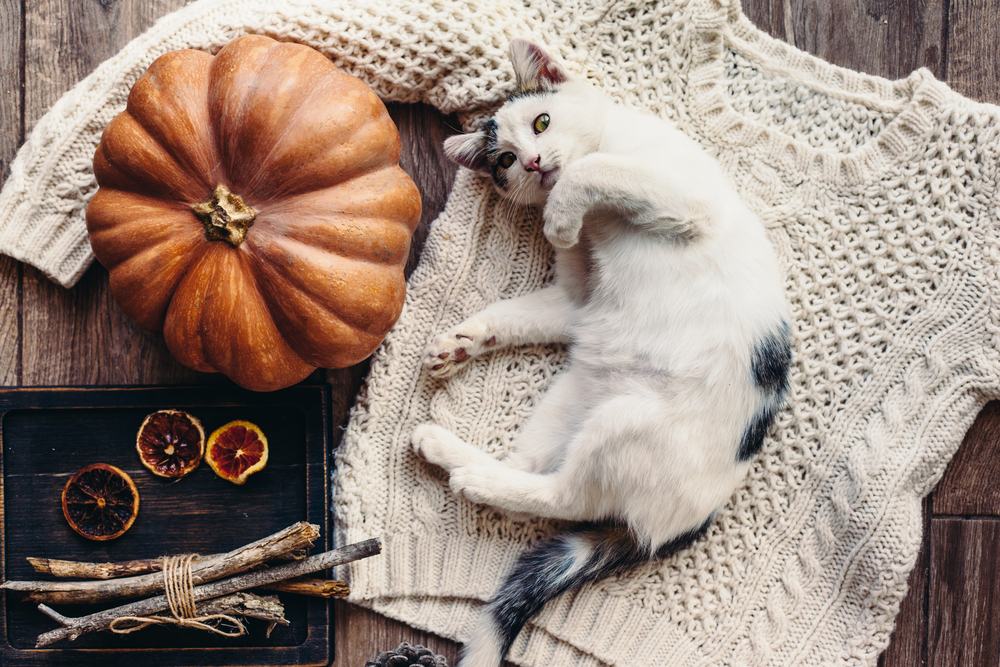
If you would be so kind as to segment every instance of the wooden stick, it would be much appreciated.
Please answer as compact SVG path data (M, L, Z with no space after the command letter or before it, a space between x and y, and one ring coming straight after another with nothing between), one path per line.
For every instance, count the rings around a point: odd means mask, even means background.
M159 572L144 575L101 581L10 581L0 585L2 589L27 593L24 600L49 604L77 604L129 599L157 594L163 591L163 577ZM300 522L277 533L227 553L218 555L194 563L191 568L194 584L201 584L244 571L287 552L310 546L319 537L319 527L305 522Z
M327 598L348 596L350 592L349 586L346 582L331 580L303 577L274 583L260 588L264 590L298 594Z
M109 579L144 574L162 570L162 559L147 559L118 562L98 563L43 558L27 557L28 561L36 572L62 578L103 579Z
M287 627L291 623L284 617L284 608L277 595L258 595L244 590L236 593L196 603L196 616L204 616L222 614L247 618L252 618L268 622L267 638L278 623ZM46 615L61 624L72 623L73 619L63 615L42 604L39 609Z
M162 571L162 559L144 559L116 562L98 563L45 558L27 557L29 563L37 573L46 574L61 578L100 579L110 579ZM307 549L299 549L277 556L274 560L283 561L300 560L308 555ZM222 553L198 557L194 562L199 562L223 556Z
M341 565L380 553L382 544L376 538L320 554L298 561L268 569L246 573L223 580L195 587L193 593L195 601L213 598L243 590L260 587L279 581L302 576ZM62 616L43 604L38 605L39 610L65 626L42 634L37 639L36 648L47 646L64 639L74 640L85 633L107 629L114 619L123 616L145 616L158 613L169 607L166 596L163 595L134 602L83 617L73 618Z

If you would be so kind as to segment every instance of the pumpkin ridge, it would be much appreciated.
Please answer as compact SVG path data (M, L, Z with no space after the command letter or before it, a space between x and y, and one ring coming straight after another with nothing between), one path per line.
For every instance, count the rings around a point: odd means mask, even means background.
M271 164L274 157L282 154L284 138L295 134L299 131L291 121L282 129L280 136L273 143L265 158L260 161L260 166L246 186L247 193L244 197L248 204L258 209L264 201L277 202L303 194L301 191L286 192L272 187L269 196L256 199L254 193L263 187L262 181L267 181L269 176L265 166ZM338 181L326 184L311 191L317 191L346 185L355 179L392 167L398 167L399 154L393 155L390 150L379 154L378 159L361 172L350 174ZM369 119L362 123L351 128L350 132L337 146L351 146L351 140L355 138L370 125L385 125L387 122L392 129L396 129L384 107L382 113L377 117ZM292 122L297 117L311 111L303 104L293 115ZM259 206L254 206L250 198L255 198Z
M144 254L155 248L162 248L163 244L182 239L187 232L186 225L181 219L191 218L191 211L187 205L175 199L165 199L114 188L103 187L91 199L88 212L93 208L94 214L88 217L87 228L94 253L110 274L125 262L130 261L139 254ZM113 214L106 213L105 209L110 208L118 211L128 206L147 215L158 209L171 213L169 228L160 225L158 234L133 232L132 226L143 226L145 218L128 216L129 220L123 223ZM192 230L190 238L184 239L184 253L192 253L202 244L203 236L196 230ZM138 239L124 255L120 247L123 235ZM158 221L166 219L161 215Z
M247 254L255 275L258 285L272 283L276 280L280 280L296 288L296 292L304 297L319 310L328 313L346 326L380 338L385 334L385 326L377 321L367 321L369 314L361 311L354 312L338 301L328 303L321 300L296 274L280 270L266 252L255 243L250 242ZM398 278L402 282L402 264L395 267L326 251L318 251L337 257L340 262L365 266L374 265L382 271L398 268ZM274 289L260 289L275 325L285 318L276 315L274 309L281 313L281 302ZM289 242L308 250L310 246L300 241L286 238L282 242ZM298 256L305 256L309 253L302 253ZM398 317L397 312L392 320Z
M217 146L211 131L202 129L203 124L211 125L207 99L208 77L213 56L204 52L189 49L167 53L157 58L136 82L129 93L126 113L189 175L204 185L209 193L214 188L217 177L213 170L218 170L220 162ZM183 121L184 132L171 131L171 126ZM204 172L199 167L200 162L208 171Z
M298 382L315 369L290 346L270 311L266 297L245 252L233 253L231 248L218 244L208 244L198 263L179 282L177 289L185 298L171 300L165 318L164 333L168 348L175 357L196 370L223 373L239 385L258 391L266 391ZM213 321L228 305L232 311L257 317L258 332L262 324L264 333L276 333L269 342L260 337L252 337L258 343L265 342L267 350L278 357L282 363L263 365L254 362L259 361L261 344L241 349L247 338L239 336L225 336L242 328L242 323L232 320L222 322L228 327L220 331L213 330ZM234 281L240 289L234 298L231 290L211 288L212 278L220 275ZM202 306L196 306L197 313L192 320L188 302L196 295ZM256 373L268 372L277 378L266 384ZM243 295L253 297L249 301L242 299ZM232 307L234 301L239 301L239 307ZM192 343L198 347L192 350Z
M209 196L214 186L193 168L189 160L185 159L183 155L177 155L181 150L173 148L162 141L151 132L149 128L138 119L134 115L130 114L136 122L138 126L142 128L153 142L163 150L163 152L173 160L177 167L185 172L194 180L204 185ZM207 196L201 199L203 200L208 197ZM192 205L197 202L191 202Z
M303 350L308 354L303 354L301 348L308 347L300 339L294 326L281 310L281 303L277 294L277 290L269 289L274 280L267 275L268 267L273 263L254 252L256 244L251 240L244 244L245 254L242 259L252 272L257 289L271 322L289 349L304 363L318 367L325 366L311 359L323 356L324 350ZM298 298L314 305L317 310L322 311L333 317L346 330L360 330L377 340L375 344L385 336L380 328L372 333L344 319L341 313L331 309L317 299L313 293L302 289L297 289ZM298 341L297 349L287 344L290 339ZM285 275L275 272L275 278L279 279ZM346 364L352 365L362 359ZM342 365L326 367L345 367ZM370 352L362 357L369 356Z
M209 181L215 180L213 176L202 174L195 168L187 150L183 150L183 146L172 146L162 140L138 117L126 110L139 127L143 129L149 138L153 142L167 155L172 159L179 169L183 171L194 180L203 185L210 196L215 184ZM213 140L213 145L209 147L216 158L220 169L222 160L218 160L218 154L214 141L213 132L208 132L209 137ZM201 198L202 201L208 197ZM197 202L189 202L193 204Z
M108 188L112 182L116 190L164 200L185 201L199 197L203 191L201 180L193 176L187 168L129 112L125 111L110 122L94 155L94 173L99 186ZM122 144L109 149L109 144L119 139L119 134L128 135ZM139 174L135 174L136 160L141 156ZM166 174L158 173L164 168L168 169ZM150 190L157 191L158 195L149 194ZM147 177L147 181L142 180L143 175Z
M319 85L308 89L307 95L298 106L274 140L267 154L258 164L258 168L247 181L247 191L255 191L261 186L260 179L267 180L268 175L265 166L269 165L276 153L282 150L287 137L299 131L297 124L304 114L312 113L313 99L319 95L322 89ZM267 198L274 202L295 194L275 194ZM357 128L353 129L351 136L356 133Z

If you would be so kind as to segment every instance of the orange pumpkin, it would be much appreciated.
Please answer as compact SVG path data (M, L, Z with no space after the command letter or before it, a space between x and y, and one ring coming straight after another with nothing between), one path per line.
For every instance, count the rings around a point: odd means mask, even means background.
M344 73L313 48L247 35L228 44L215 56L192 50L171 52L155 60L131 89L126 110L108 124L95 155L94 168L100 188L88 205L87 224L94 255L108 269L113 296L126 315L144 327L163 330L168 349L182 363L201 372L222 372L241 386L265 392L300 382L317 367L340 368L359 362L375 350L400 315L405 293L403 269L421 209L418 189L398 165L401 139L383 104L365 83Z

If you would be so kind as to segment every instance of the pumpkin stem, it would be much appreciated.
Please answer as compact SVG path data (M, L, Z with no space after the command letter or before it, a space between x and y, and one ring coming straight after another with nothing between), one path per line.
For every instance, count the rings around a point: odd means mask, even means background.
M206 238L211 241L226 241L235 248L239 248L245 238L247 231L255 220L257 212L243 201L239 195L232 193L224 184L217 184L211 199L194 205L192 209L204 225Z

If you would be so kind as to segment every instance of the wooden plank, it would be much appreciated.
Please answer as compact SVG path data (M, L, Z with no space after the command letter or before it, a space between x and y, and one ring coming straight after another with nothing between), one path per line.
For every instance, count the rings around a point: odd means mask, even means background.
M0 90L5 91L0 97L0 182L5 181L10 172L10 164L24 137L22 120L23 98L22 80L24 64L23 59L22 6L20 0L0 0L0 64ZM0 385L13 385L19 383L20 365L20 289L21 271L19 263L8 257L0 257Z
M12 386L20 383L20 298L19 293L21 270L20 264L11 258L0 255L0 386Z
M974 99L996 104L1000 102L1000 63L996 51L1000 35L1000 0L952 0L949 5L948 28L947 81L957 91Z
M1000 551L1000 520L935 519L931 523L931 569L930 573L928 663L932 667L996 667L1000 662L1000 634L996 630L1000 625L1000 571L996 556Z
M791 19L791 6L782 0L746 0L742 5L743 12L756 26L773 37L794 44L793 35L789 34L792 24L791 20L786 20L786 7L789 11L788 19Z
M75 288L69 291L53 284L39 271L25 266L22 290L22 329L23 343L21 381L27 385L64 385L176 382L194 382L198 375L173 362L165 352L158 334L144 332L127 320L112 300L105 271L95 265ZM183 0L134 0L110 3L97 0L25 0L26 69L25 112L28 125L33 124L64 92L152 24L157 17L184 5Z
M985 406L966 435L962 444L947 468L934 493L934 512L938 515L961 515L1000 516L1000 401L992 401Z
M22 8L20 0L0 0L0 63L4 63L0 70L0 90L5 91L0 97L0 181L5 181L10 172L10 164L18 147L23 141L22 113L23 103L23 93L22 80L24 64L23 57Z
M943 68L942 28L944 17L944 0L916 0L905 2L883 2L879 0L816 2L809 0L791 0L791 26L784 31L792 36L791 42L797 47L841 66L892 79L905 77L918 67L928 67L939 77Z
M922 544L915 566L908 579L909 591L897 616L895 628L888 647L879 660L879 667L913 667L926 664L927 641L926 643L927 621L926 608L929 590L931 536L930 532L931 498L927 497L923 502L924 532Z

